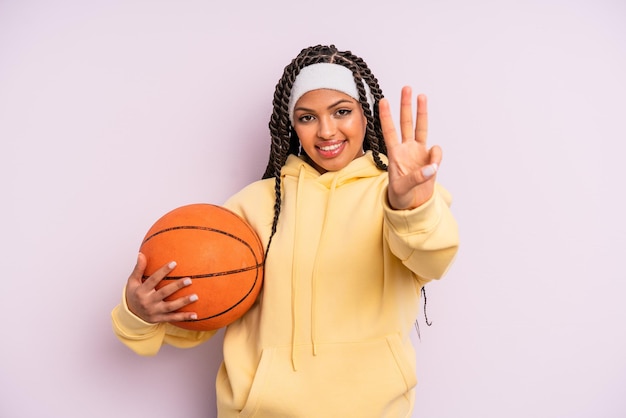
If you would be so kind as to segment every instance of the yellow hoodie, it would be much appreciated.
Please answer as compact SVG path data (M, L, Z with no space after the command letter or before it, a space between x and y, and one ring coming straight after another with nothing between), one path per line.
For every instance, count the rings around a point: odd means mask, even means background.
M377 169L369 152L339 171L320 174L300 158L290 155L282 171L283 202L277 229L266 262L263 290L250 311L226 329L223 348L224 360L216 380L219 418L240 417L353 417L358 418L409 417L412 409L416 382L415 357L410 335L419 307L419 293L425 282L443 276L456 254L458 243L457 225L449 209L450 197L439 185L430 200L417 209L406 211L391 210L386 201L387 173ZM190 331L167 324L149 324L134 316L122 302L112 313L114 330L121 341L141 355L155 355L163 343L184 347L195 346L215 333ZM274 179L254 182L234 196L224 205L246 219L258 233L263 243L267 243L274 214Z

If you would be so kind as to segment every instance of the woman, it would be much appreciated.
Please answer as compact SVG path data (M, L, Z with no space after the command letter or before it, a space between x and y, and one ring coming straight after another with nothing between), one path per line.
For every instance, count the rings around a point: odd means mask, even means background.
M414 126L410 87L402 89L399 141L388 103L363 59L333 46L319 46L304 49L286 68L276 87L270 124L272 142L269 161L263 179L249 185L224 204L249 222L266 246L264 289L252 308L243 317L227 327L224 336L224 360L216 380L218 417L409 417L414 406L415 354L409 336L418 311L420 290L428 281L442 277L452 262L458 247L457 225L449 209L450 195L435 182L442 155L440 147L427 148L426 96L418 96L416 122ZM188 331L167 323L194 319L194 313L175 311L197 300L196 295L167 302L163 299L191 282L185 278L155 291L155 285L176 267L173 261L142 282L146 261L142 254L126 285L124 301L112 311L114 328L119 339L141 355L154 355L164 343L187 348L209 339L215 332Z

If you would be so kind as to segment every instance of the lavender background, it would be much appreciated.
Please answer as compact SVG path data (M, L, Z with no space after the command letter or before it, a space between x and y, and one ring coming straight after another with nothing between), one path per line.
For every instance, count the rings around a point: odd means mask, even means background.
M284 67L305 45L332 43L366 58L393 105L405 83L429 96L430 142L444 147L444 160L438 178L455 196L453 208L461 227L462 248L446 279L428 286L430 329L420 317L421 341L416 340L419 380L414 418L621 417L626 416L626 309L624 168L626 95L626 3L617 0L433 1L342 2L110 0L0 1L0 178L2 194L0 247L3 257L0 362L0 416L10 418L123 417L215 417L214 377L221 359L221 337L190 351L165 347L155 358L140 358L118 343L111 330L109 311L118 303L142 236L154 220L173 207L196 202L219 203L263 173L269 149L267 126L274 86Z

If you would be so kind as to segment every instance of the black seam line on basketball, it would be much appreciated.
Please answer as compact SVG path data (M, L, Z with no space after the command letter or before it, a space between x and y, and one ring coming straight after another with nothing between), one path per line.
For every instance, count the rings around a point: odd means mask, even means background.
M259 270L257 270L253 284L248 292L236 303L227 309L219 313L206 317L200 318L195 320L191 320L181 321L182 322L197 322L212 319L219 316L224 314L230 311L242 303L251 294L254 289L257 283L259 276Z
M166 232L170 232L176 230L189 229L193 229L214 232L227 236L236 240L245 245L252 254L253 257L258 267L259 261L253 248L248 242L237 236L222 230L216 229L215 228L198 226L189 225L187 226L177 226L168 228L158 231L145 239L142 243L142 246L149 240L156 236ZM264 265L265 260L264 259L265 254L261 247L261 260L260 264Z
M162 280L176 280L184 278L199 279L230 275L257 269L263 266L263 264L256 263L258 264L244 268L233 270L196 275L169 276L164 277ZM145 280L149 278L149 276L143 275L141 279Z
M163 233L179 230L188 229L193 229L214 232L230 237L239 241L245 245L251 250L251 247L246 241L239 237L225 231L214 228L190 225L182 225L168 228L160 230L148 237L143 241L142 245L154 237Z

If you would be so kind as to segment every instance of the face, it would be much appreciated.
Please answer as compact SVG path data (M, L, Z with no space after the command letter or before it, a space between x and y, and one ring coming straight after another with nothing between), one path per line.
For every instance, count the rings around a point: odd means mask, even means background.
M352 160L363 155L363 144L367 121L359 102L344 93L335 90L325 89L317 89L304 94L297 102L294 109L294 128L300 140L301 145L310 159L311 164L321 173L340 170L348 165Z

